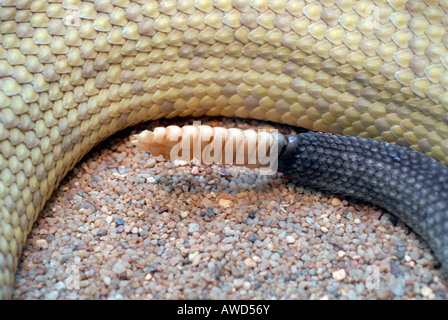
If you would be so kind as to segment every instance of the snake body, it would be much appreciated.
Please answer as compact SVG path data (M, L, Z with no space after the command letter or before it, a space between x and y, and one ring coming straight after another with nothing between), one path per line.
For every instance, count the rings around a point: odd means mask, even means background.
M95 144L121 129L140 122L163 117L217 115L274 121L321 131L383 140L412 148L448 165L448 32L448 1L420 0L325 1L301 0L172 0L154 1L134 0L63 1L1 0L0 13L0 298L9 297L20 253L30 229L47 200L66 174Z
M430 246L441 265L443 273L448 274L448 167L418 152L399 146L361 137L333 135L325 133L303 133L289 137L290 143L279 159L279 170L287 174L296 182L343 195L363 200L381 207L394 214L420 235Z

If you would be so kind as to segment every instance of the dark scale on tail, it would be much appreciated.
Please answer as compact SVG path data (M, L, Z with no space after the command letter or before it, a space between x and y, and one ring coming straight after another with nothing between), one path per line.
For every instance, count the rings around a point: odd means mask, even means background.
M442 265L443 270L447 275L448 267L448 167L420 153L407 148L379 141L357 137L335 135L313 132L308 132L289 137L289 143L279 160L279 171L285 173L295 182L355 198L377 205L395 215L421 236L427 242Z

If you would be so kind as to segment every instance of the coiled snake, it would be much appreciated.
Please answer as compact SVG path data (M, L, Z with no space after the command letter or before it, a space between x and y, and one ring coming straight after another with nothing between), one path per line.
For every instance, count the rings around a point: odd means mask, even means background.
M42 207L66 174L95 144L121 129L151 119L191 116L222 116L261 119L304 127L313 130L384 140L420 151L444 164L448 164L448 32L448 1L422 0L323 1L303 0L166 0L156 1L134 0L62 1L2 0L0 12L0 171L0 298L9 297L19 256L25 240ZM429 242L441 243L438 258L447 264L447 200L439 201L438 194L429 194L424 190L423 194L440 213L437 221L421 232L428 233ZM414 170L417 164L411 161L405 171ZM443 185L434 192L447 195Z

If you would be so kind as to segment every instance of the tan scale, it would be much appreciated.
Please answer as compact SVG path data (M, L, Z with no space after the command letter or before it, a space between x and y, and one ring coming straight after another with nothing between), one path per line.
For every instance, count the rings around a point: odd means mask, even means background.
M447 20L448 1L394 0L360 1L212 0L152 1L106 0L88 1L70 0L56 1L3 0L0 9L0 276L0 297L9 298L20 252L32 225L45 203L64 176L93 146L118 130L146 120L183 116L233 116L274 121L335 133L357 135L394 142L425 153L448 165L448 52Z

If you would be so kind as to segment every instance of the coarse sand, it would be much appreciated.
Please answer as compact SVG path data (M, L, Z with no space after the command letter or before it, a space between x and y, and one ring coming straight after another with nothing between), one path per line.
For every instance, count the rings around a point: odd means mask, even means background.
M157 120L124 130L98 145L70 172L48 202L29 237L21 258L13 295L13 299L446 299L448 288L427 245L401 222L380 208L294 184L281 174L270 176L259 175L258 171L241 167L206 165L196 162L168 161L140 151L129 142L130 135L159 126L192 124L194 119ZM243 128L277 128L282 132L296 132L291 127L254 121L215 118L202 120L202 124Z

